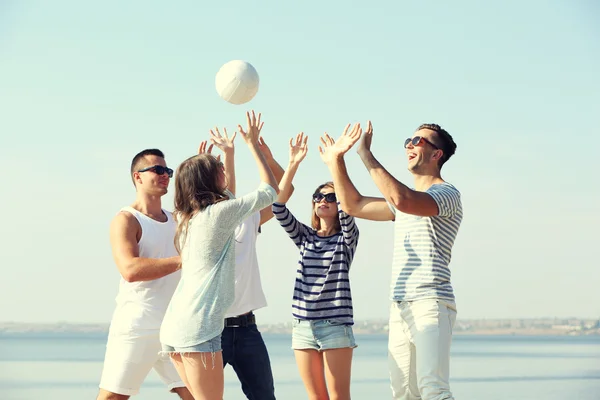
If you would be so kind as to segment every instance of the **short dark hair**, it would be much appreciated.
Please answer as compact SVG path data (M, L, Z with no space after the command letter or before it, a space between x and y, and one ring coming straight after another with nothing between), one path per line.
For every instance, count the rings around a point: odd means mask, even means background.
M441 168L445 162L449 160L456 150L457 146L452 137L448 132L439 125L435 124L423 124L418 127L417 131L423 129L427 129L436 132L437 136L436 140L433 140L434 144L439 147L443 151L443 155L438 162L439 167Z
M130 174L133 181L133 173L139 170L141 164L144 157L150 155L156 156L160 157L164 159L164 154L161 150L157 149L145 149L140 152L134 156L132 160L130 170ZM135 180L134 183L135 185Z

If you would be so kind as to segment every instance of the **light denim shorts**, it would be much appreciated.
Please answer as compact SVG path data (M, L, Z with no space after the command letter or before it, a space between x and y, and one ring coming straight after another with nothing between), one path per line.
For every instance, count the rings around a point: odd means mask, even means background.
M185 347L174 347L164 344L161 345L162 349L162 354L179 353L183 354L188 353L196 352L207 353L212 353L217 352L222 350L221 343L221 333L219 335L207 341L198 344L193 346Z
M319 351L342 348L355 348L357 347L353 333L352 326L328 320L305 320L293 319L292 344L292 349L296 350L307 349L314 349Z

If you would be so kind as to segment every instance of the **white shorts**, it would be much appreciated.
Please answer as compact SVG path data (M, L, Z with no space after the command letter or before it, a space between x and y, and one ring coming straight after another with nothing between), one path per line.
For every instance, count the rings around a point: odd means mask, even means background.
M107 391L118 394L130 396L137 395L143 382L152 368L157 372L161 380L166 384L169 391L179 387L185 387L173 364L168 356L160 356L161 346L159 338L159 330L146 333L133 332L127 333L110 333L108 338L102 375L99 387Z

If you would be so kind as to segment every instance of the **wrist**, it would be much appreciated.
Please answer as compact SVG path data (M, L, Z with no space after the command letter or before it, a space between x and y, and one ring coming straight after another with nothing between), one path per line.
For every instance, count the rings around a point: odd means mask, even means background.
M330 158L327 159L325 163L328 165L332 165L344 160L344 157L345 153L341 153L337 154L333 154Z
M364 161L372 157L372 152L368 149L364 149L366 150L360 150L357 152L360 158Z

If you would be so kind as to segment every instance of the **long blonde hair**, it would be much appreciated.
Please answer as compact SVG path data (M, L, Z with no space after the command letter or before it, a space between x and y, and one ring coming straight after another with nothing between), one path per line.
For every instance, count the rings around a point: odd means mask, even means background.
M219 174L221 171L221 165L217 159L211 154L200 154L189 158L182 162L177 169L175 177L174 211L173 213L178 223L174 241L177 251L181 254L181 244L185 242L189 222L196 213L202 211L207 207L220 201L229 199L223 190L219 188Z

